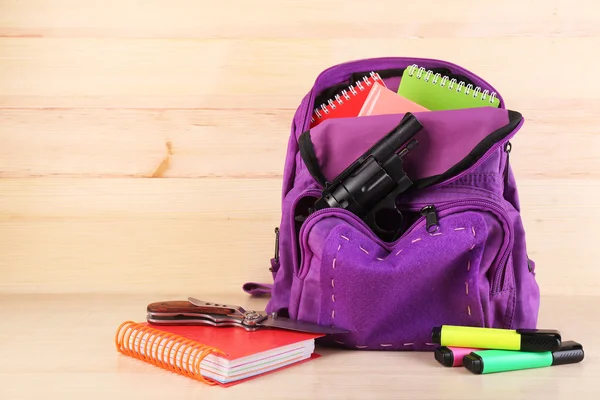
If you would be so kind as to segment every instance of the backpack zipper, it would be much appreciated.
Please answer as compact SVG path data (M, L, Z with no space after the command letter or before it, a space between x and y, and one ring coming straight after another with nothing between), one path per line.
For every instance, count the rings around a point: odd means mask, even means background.
M279 227L275 227L275 231L274 229L275 235L275 244L274 259L275 263L279 263L279 239L280 231Z
M510 153L512 149L512 145L510 141L509 141L505 144L504 149L505 153L506 151L507 157L506 162L504 170L504 178L505 184L508 184L509 178L509 171Z
M420 214L425 217L426 221L426 230L430 233L436 232L439 228L437 212L435 205L427 205L420 210Z

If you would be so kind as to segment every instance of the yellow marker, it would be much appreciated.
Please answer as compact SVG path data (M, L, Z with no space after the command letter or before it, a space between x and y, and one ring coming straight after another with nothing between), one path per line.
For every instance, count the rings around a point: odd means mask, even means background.
M559 349L561 345L561 336L559 331L555 330L523 329L512 330L506 329L444 325L432 328L432 342L442 346L463 347L486 349L510 350L535 352L542 351L555 351Z

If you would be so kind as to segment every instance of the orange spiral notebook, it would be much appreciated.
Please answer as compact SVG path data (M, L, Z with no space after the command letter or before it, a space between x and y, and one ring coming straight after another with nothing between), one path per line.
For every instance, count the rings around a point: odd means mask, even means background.
M169 371L212 385L227 387L319 357L315 351L315 339L324 335L275 329L267 329L250 332L238 327L188 326L160 326L126 321L118 327L115 338L116 350L125 355L145 362Z

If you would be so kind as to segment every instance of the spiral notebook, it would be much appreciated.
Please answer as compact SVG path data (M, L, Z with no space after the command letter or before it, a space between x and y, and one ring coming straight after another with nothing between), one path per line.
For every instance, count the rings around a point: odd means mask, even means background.
M412 65L404 70L397 93L402 96L417 103L430 110L445 110L484 107L488 106L498 107L500 102L495 93L488 90L483 90L479 87L474 87L470 84L466 84L431 71L417 65Z
M118 327L115 339L117 351L125 355L178 374L212 385L227 387L319 357L315 351L315 339L324 335L276 329L266 329L249 332L239 327L188 326L160 326L126 321Z
M312 114L310 128L313 128L324 121L332 118L357 117L370 92L374 86L375 82L385 85L380 76L376 72L371 72L370 76L358 81L353 85L349 85L348 88L343 90L333 98L315 108Z

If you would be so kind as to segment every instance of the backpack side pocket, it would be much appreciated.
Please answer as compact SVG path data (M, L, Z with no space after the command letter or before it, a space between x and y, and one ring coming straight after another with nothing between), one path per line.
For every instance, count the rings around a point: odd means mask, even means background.
M432 326L444 324L503 327L510 310L511 288L503 289L504 266L497 266L504 260L505 239L496 240L506 232L498 218L480 203L469 205L456 202L439 205L437 215L439 226L435 231L427 229L427 217L418 218L397 242L384 243L371 232L363 221L343 209L328 209L311 215L302 228L300 237L301 265L294 275L290 313L294 318L349 329L350 334L324 338L322 342L360 349L399 350L433 350L430 338Z

